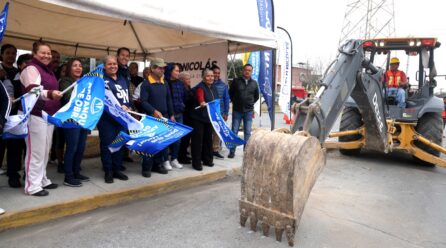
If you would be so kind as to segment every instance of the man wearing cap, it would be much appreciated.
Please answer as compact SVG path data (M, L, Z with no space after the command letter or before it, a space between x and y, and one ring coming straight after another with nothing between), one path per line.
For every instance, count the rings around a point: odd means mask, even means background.
M408 85L408 81L406 75L403 71L398 70L399 64L400 62L398 58L395 57L390 60L390 68L391 69L386 72L386 83L388 94L389 95L397 96L396 97L397 105L401 108L405 108L406 105L405 100L406 96L405 89Z
M168 85L164 80L164 70L166 65L163 59L159 58L156 58L150 61L150 75L142 82L140 96L142 110L147 114L157 118L168 118L175 122L172 100L170 90ZM167 174L169 170L173 170L168 160L168 148L156 154L153 158L147 158L143 160L142 169L142 175L145 177L150 177L150 171L154 171L163 174Z

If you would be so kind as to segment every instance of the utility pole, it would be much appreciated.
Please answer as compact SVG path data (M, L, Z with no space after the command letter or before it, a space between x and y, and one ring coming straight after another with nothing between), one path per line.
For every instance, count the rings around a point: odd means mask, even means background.
M395 30L395 21L394 0L349 0L347 4L339 44L340 45L349 39L371 39L379 37L392 37L396 35Z

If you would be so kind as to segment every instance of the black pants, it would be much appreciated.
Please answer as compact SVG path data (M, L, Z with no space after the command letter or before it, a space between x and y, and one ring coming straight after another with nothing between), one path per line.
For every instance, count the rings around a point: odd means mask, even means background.
M180 146L178 156L178 160L182 161L186 160L187 154L187 148L189 147L191 140L191 136L192 132L191 132L181 138ZM192 127L192 121L188 113L185 113L183 116L183 124Z
M123 155L122 149L113 153L107 148L113 141L119 133L120 131L124 130L120 124L112 120L111 121L111 117L103 116L100 120L97 125L99 133L100 143L101 159L104 171L104 172L108 172L119 171L122 165L122 161Z
M24 154L25 144L24 139L11 139L3 140L2 141L0 137L0 164L4 158L5 151L6 149L7 172L7 176L11 178L15 177L20 178L19 172L22 166L22 159Z
M20 178L20 176L18 172L21 170L22 166L22 159L26 151L25 147L26 147L24 139L8 139L7 141L6 139L7 155L7 176L10 178Z
M202 162L207 165L212 164L213 160L212 137L212 133L213 129L211 123L207 123L192 119L193 126L193 130L191 135L192 141L191 140L192 160L192 166L200 166Z
M6 140L1 139L1 136L0 138L0 168L1 168L3 161L6 149Z
M159 167L163 162L168 161L169 158L168 157L169 155L168 148L165 148L165 149L154 155L153 157L149 158L143 158L142 166L142 170L145 171L146 171Z

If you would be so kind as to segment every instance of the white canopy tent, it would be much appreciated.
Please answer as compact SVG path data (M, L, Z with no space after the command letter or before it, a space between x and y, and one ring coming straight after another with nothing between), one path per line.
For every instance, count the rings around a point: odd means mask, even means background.
M110 0L106 1L96 0L47 0L43 1L29 0L11 0L7 28L3 43L12 43L20 49L29 50L35 40L41 39L51 44L52 48L65 55L91 57L102 57L108 53L114 54L119 47L127 47L132 51L131 60L141 60L152 56L157 53L179 49L226 42L230 51L237 52L260 50L277 47L276 37L272 32L260 27L258 23L256 0L226 0L221 2L193 0L169 0L165 1L157 0L148 1L144 0Z

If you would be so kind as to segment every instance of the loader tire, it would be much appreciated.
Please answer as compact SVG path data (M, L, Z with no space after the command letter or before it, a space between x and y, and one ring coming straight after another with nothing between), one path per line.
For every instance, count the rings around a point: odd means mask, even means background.
M440 113L435 113L429 112L431 113L426 113L419 119L415 130L420 134L426 138L434 142L435 144L442 145L443 126L443 122L442 117ZM414 145L428 153L438 157L440 156L440 152L424 144L419 141L414 141ZM416 161L423 165L428 166L435 166L434 164L424 161L416 157L414 157Z
M360 128L363 124L361 113L359 112L358 108L352 107L345 107L342 113L340 127L340 131L356 130ZM339 142L343 142L354 141L358 140L362 138L362 135L356 134L358 135L352 135L339 137ZM341 149L339 150L341 154L346 155L352 156L353 155L359 155L361 151L361 147L357 149Z

